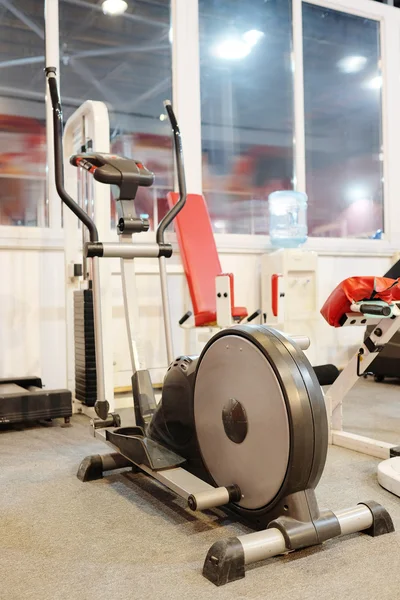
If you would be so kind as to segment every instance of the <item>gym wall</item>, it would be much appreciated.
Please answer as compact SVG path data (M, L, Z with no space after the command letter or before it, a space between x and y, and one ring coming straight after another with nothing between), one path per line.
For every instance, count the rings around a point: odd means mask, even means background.
M0 239L0 246L0 376L24 376L29 372L41 376L49 389L66 386L66 343L63 241L54 239L49 242L14 240L10 249L10 240ZM144 260L138 261L138 287L142 334L146 340L146 356L154 381L160 381L167 362L164 343L159 284L155 265ZM390 256L362 257L320 255L318 265L319 306L321 306L335 285L344 278L353 275L382 275L392 263ZM238 305L245 305L251 310L260 305L260 252L227 251L220 248L222 268L235 274L235 293ZM313 363L333 362L343 365L363 334L362 328L332 329L319 317L312 338L308 356ZM177 254L168 268L174 330L174 347L176 353L195 353L201 348L196 342L196 332L180 329L177 322L189 306L185 279ZM116 261L113 279L114 331L117 349L114 355L115 383L118 387L130 384L129 354L125 335L122 305L122 294Z

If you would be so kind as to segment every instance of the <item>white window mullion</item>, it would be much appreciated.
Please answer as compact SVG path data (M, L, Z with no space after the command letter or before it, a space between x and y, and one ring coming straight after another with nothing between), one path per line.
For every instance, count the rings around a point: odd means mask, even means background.
M386 18L382 21L381 30L381 58L383 82L382 91L383 172L384 176L384 213L385 237L394 245L400 248L400 170L399 166L400 146L400 114L398 108L400 104L400 14L399 9L393 9L392 19Z
M306 169L305 146L305 127L304 104L304 88L303 65L303 38L302 15L302 0L292 0L292 60L294 91L294 137L293 141L294 147L294 190L302 192L306 192Z
M183 148L184 152L187 189L189 193L202 193L202 164L201 131L200 86L199 35L198 0L171 0L171 7L173 42L172 60L173 76L173 104L182 134Z

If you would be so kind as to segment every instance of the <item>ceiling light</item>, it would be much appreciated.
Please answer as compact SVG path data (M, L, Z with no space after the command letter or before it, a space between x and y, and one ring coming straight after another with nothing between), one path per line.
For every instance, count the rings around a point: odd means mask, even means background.
M104 0L102 4L103 13L107 15L121 15L127 10L128 6L127 2L124 0Z
M254 29L245 32L240 38L237 34L222 41L213 48L212 52L216 57L228 60L238 60L244 58L249 55L252 49L264 36L264 32Z
M264 33L261 31L253 29L246 32L242 36L245 43L252 47L256 45L264 36Z
M369 190L365 185L361 184L351 184L346 191L346 197L349 202L353 202L358 200L362 200L369 199L370 195Z
M368 81L366 82L365 86L370 89L375 89L377 90L381 88L382 86L382 77L383 76L379 75L372 78Z
M228 38L221 42L213 48L213 54L217 57L222 59L231 60L238 60L246 57L251 51L251 46L238 38Z
M217 220L213 222L215 229L224 229L226 224L225 221L221 220Z
M337 64L340 70L344 73L353 73L361 71L367 63L367 58L363 56L347 56L340 60L339 60Z

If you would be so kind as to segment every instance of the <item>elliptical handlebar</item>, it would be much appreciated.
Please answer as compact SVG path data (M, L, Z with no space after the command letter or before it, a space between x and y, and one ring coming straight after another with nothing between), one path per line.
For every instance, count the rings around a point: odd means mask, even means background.
M57 191L63 202L89 230L90 237L90 241L94 243L99 241L98 231L94 221L89 216L67 192L64 186L64 174L62 137L63 129L63 118L62 107L59 95L55 67L46 67L45 71L49 89L53 112L53 123L55 170L55 182ZM166 100L164 104L169 118L173 133L179 192L180 197L177 203L168 212L161 221L158 226L156 234L156 240L159 245L164 243L165 231L170 224L185 205L187 196L182 143L180 130L170 101Z
M62 107L59 95L55 67L46 67L45 71L50 94L53 112L54 157L55 161L55 178L56 188L59 195L63 202L89 230L90 240L93 243L99 241L98 231L94 222L89 216L72 198L66 191L64 185L64 167L63 163L64 159L63 154L62 136L63 132L63 118Z
M170 224L185 205L187 197L186 182L184 170L184 163L182 141L180 130L170 101L168 100L163 102L167 112L173 133L177 172L179 193L180 197L178 201L163 218L158 226L156 234L156 240L158 244L164 244L165 231Z

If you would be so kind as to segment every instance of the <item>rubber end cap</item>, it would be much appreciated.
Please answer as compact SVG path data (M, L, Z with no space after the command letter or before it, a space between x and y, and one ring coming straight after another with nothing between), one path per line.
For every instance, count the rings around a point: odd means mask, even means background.
M106 400L104 401L96 401L95 406L95 411L98 417L103 420L106 420L108 416L110 407L108 401Z
M321 386L328 385L332 385L338 377L340 373L339 369L335 365L329 364L324 364L326 365L321 365L313 367L319 383Z
M373 522L370 528L369 528L362 532L366 534L375 537L385 534L390 533L395 531L394 525L391 517L387 510L383 506L378 503L374 501L370 501L366 502L359 503L359 504L367 506L371 512L373 517Z
M241 579L245 577L245 564L243 547L238 538L230 538L214 543L207 553L203 568L203 576L218 587L234 581Z
M191 494L191 496L190 494L187 501L188 503L188 507L191 509L189 510L196 511L197 509L197 504L195 496Z
M77 476L80 481L84 482L96 480L103 478L103 466L102 459L100 455L93 455L87 457L83 459L78 469Z

